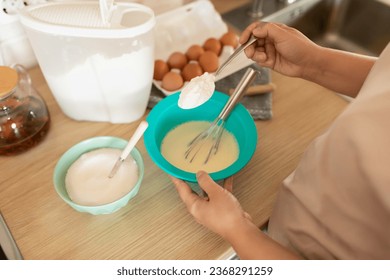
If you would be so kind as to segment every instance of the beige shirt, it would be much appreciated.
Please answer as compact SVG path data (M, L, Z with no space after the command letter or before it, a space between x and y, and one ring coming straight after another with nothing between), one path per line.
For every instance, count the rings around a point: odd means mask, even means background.
M368 76L358 96L336 120L329 129L309 146L296 170L283 182L269 225L269 233L271 237L309 259L390 259L390 43L383 52Z

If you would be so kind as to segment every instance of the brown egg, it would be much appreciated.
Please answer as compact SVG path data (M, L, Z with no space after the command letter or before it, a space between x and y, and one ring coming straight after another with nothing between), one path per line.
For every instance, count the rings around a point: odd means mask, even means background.
M153 79L160 81L164 76L165 74L169 72L169 70L170 70L168 65L165 61L161 60L155 60L154 65L154 72Z
M190 60L198 60L200 56L200 55L204 53L204 49L199 45L196 45L196 44L189 47L186 53L187 58Z
M181 69L188 63L188 59L187 59L186 55L181 52L173 52L169 57L167 62L170 67L170 68L174 68Z
M199 64L195 62L194 63L190 63L186 65L183 69L181 73L185 81L189 81L193 78L199 76L203 74L203 70Z
M161 87L169 91L174 91L179 89L183 86L184 82L182 76L178 73L171 71L170 70L163 78Z
M210 51L205 51L205 53L201 55L199 59L199 63L202 68L205 72L210 72L208 73L214 72L218 69L219 65L219 61L218 57L214 52Z
M208 38L204 43L203 47L205 50L206 51L211 51L218 55L219 56L221 52L222 46L221 42L218 39L214 38Z
M230 31L229 31L223 35L222 36L220 39L221 44L224 46L233 46L231 47L236 48L237 47L239 43L238 41L238 37L234 32Z

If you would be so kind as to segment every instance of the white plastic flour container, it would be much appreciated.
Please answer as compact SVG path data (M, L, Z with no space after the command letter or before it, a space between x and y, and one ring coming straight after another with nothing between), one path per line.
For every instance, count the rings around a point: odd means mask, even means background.
M154 12L148 7L134 3L120 3L114 4L110 23L105 24L101 18L98 2L53 2L29 7L21 11L21 21L26 31L43 74L56 100L64 113L75 120L98 121L105 121L113 123L128 123L139 119L145 112L149 98L152 82L154 62L154 43L153 28L155 24Z

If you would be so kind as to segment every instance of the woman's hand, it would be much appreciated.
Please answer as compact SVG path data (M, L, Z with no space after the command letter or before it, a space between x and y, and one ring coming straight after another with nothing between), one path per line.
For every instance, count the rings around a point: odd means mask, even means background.
M228 240L230 235L233 233L238 226L251 220L250 216L242 209L237 199L232 194L233 178L231 177L225 180L224 187L222 187L213 181L207 173L203 171L199 171L197 174L198 185L207 193L208 197L201 197L192 192L191 188L182 180L172 177L171 179L175 186L180 197L187 207L190 214L194 216L195 220L199 223Z
M296 77L304 77L306 70L311 68L316 54L320 47L315 44L299 31L295 29L282 24L261 22L255 22L248 26L243 32L240 38L240 43L242 44L246 42L252 34L259 39L245 50L246 55L263 67L267 67L285 75Z
M238 201L231 193L233 184L232 177L225 180L224 184L224 188L215 183L206 172L200 170L197 174L197 179L200 186L208 195L208 197L201 197L192 192L191 188L182 180L172 177L171 179L175 186L180 197L186 205L189 212L193 215L197 222L201 224L220 236L230 243L241 259L294 259L298 257L294 254L274 241L263 233L253 224L250 216L241 207Z

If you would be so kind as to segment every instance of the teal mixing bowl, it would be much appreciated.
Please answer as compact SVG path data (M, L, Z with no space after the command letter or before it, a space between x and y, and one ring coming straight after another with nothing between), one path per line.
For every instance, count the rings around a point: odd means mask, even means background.
M196 183L196 174L179 169L168 162L162 155L160 151L161 144L166 134L175 127L183 123L191 121L213 121L218 115L228 100L228 96L216 90L210 99L202 105L193 109L184 110L178 107L179 92L165 98L161 101L152 109L147 118L149 126L144 135L144 141L148 153L157 166L167 173L173 176L189 182ZM231 113L225 124L225 128L234 135L238 143L239 149L239 157L232 165L220 171L209 174L216 181L227 178L241 170L250 160L255 151L257 143L257 130L253 119L250 114L242 104L238 104Z

